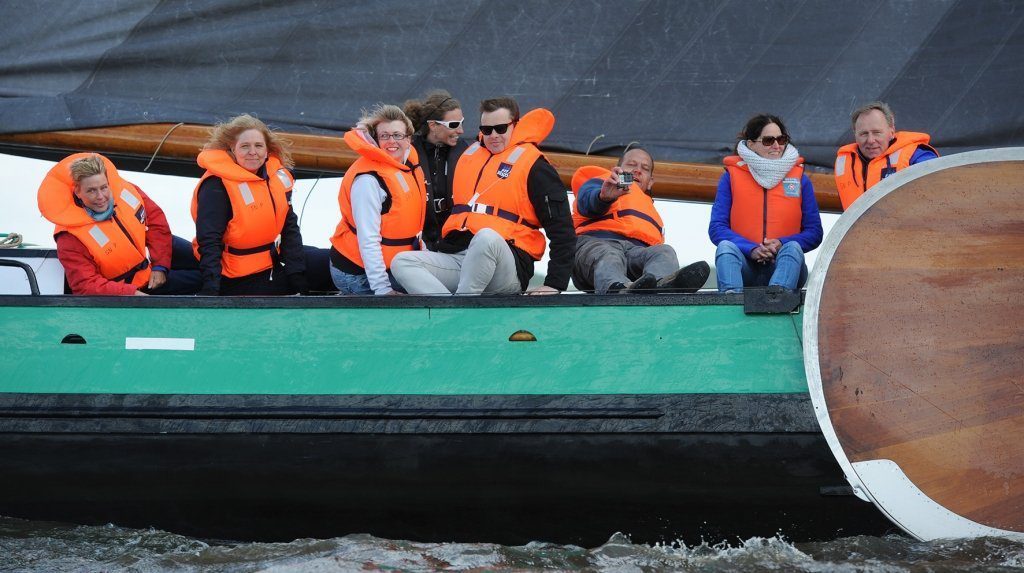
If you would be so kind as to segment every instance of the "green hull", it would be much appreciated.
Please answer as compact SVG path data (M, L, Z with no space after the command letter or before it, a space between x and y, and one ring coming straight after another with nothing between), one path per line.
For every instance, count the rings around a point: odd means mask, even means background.
M0 325L6 337L0 372L0 515L81 523L154 527L201 537L285 541L299 537L330 537L360 532L389 538L522 544L534 540L597 546L618 530L639 542L716 540L783 534L797 540L883 533L889 525L872 506L853 498L821 435L806 391L798 314L746 315L742 295L691 295L458 298L387 297L177 298L0 297Z
M800 315L744 315L740 296L705 295L686 296L530 298L469 300L408 298L379 301L339 297L208 301L197 299L126 299L50 297L0 297L0 329L7 334L5 359L0 367L0 392L144 394L395 394L410 395L748 393L805 393L807 389L802 363ZM125 341L136 338L187 341L193 350L131 350ZM509 341L516 331L529 331L536 341ZM68 334L83 337L85 344L61 344Z

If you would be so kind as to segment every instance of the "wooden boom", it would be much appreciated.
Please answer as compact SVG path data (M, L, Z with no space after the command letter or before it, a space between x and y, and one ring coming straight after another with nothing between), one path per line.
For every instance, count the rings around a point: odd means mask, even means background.
M78 130L6 135L0 136L0 142L40 147L132 154L147 156L157 153L160 157L193 158L208 139L209 126L188 124L143 124ZM718 181L724 169L719 165L666 162L655 162L655 182L653 193L656 198L713 203ZM342 141L341 137L281 132L281 135L292 142L291 151L297 167L304 169L343 172L358 158ZM615 158L545 151L545 156L557 169L564 183L568 186L573 173L582 165L614 166ZM832 174L808 173L815 187L819 208L824 211L841 211L839 199Z

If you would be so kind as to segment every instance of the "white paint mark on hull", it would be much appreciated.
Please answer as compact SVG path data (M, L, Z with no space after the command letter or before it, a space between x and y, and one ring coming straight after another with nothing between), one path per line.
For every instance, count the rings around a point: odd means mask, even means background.
M195 343L195 338L153 338L127 337L125 340L125 350L169 350L194 351Z

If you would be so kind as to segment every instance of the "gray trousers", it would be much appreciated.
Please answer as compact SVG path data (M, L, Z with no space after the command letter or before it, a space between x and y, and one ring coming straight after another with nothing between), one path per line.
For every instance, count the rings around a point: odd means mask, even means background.
M410 251L399 253L391 262L391 272L409 294L438 295L465 294L521 294L522 290L516 269L515 259L510 247L498 233L486 228L476 233L465 251L452 254L427 251Z
M628 241L615 239L597 238L581 233L577 239L577 244L572 279L576 287L581 290L593 290L600 294L606 293L612 284L619 282L624 284L637 279L645 273L651 273L659 280L679 269L677 255L671 246L664 244L647 247L636 245Z

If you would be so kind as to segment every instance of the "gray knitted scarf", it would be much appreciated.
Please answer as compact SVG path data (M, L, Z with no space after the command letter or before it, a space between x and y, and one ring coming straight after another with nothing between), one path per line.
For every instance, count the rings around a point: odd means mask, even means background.
M746 141L741 140L738 145L737 151L739 155L747 165L752 175L759 185L766 189L771 189L778 185L789 171L796 163L799 158L798 150L792 145L787 146L781 158L777 159L770 159L762 157L747 147Z

